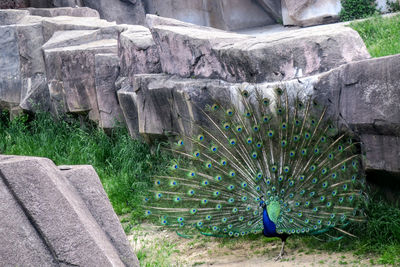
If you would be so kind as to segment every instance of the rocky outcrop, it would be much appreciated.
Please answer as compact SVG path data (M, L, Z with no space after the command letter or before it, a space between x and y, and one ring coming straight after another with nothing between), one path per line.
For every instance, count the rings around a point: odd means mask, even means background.
M362 40L356 32L350 28L338 25L296 30L263 36L256 37L225 32L205 27L192 27L187 23L180 23L171 19L167 20L165 24L161 24L158 18L148 14L148 24L151 28L154 40L160 50L160 61L163 72L184 77L196 77L221 79L232 82L256 82L286 80L320 73L353 61L369 58L369 54Z
M35 16L48 17L64 16L81 17L94 17L98 18L100 17L98 11L85 7L74 8L70 7L64 7L62 8L29 8L27 9L31 15Z
M161 68L158 50L156 45L148 28L141 26L129 26L125 31L120 34L118 41L118 51L121 64L121 76L126 77L131 77L135 74L146 73L157 73L161 72Z
M0 238L0 253L2 257L2 264L7 266L139 266L138 261L132 250L116 215L105 193L97 174L91 166L56 166L49 159L12 156L0 156L0 213L8 216L0 216L0 227L2 234Z
M146 0L147 13L159 15L163 17L173 18L178 20L203 26L207 26L227 30L236 30L246 28L256 27L268 25L277 23L276 22L275 18L263 9L259 4L252 0L173 0Z
M314 25L330 23L338 21L338 15L341 9L341 4L340 0L315 1L309 0L282 0L282 16L283 24L286 25L309 26Z
M144 24L146 11L145 11L143 2L140 0L122 0L124 1L116 0L111 1L107 0L82 0L84 6L97 10L100 14L101 18L110 21L115 21L120 24L124 23L129 24L137 24L141 25Z

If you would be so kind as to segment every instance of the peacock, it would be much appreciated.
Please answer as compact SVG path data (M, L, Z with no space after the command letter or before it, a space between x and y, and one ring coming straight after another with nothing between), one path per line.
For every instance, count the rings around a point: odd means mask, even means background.
M162 225L175 229L179 232L185 229L195 229L206 235L237 237L253 234L262 234L267 237L279 237L282 241L282 247L277 259L281 259L284 254L285 242L288 236L298 234L330 234L334 228L341 234L351 234L342 229L351 222L360 222L366 219L363 210L367 200L359 146L354 135L350 132L339 131L327 114L327 107L320 104L312 97L291 93L281 87L263 91L254 87L238 89L236 104L223 104L214 100L199 110L205 123L199 124L192 120L194 135L178 135L166 148L176 156L172 161L165 174L154 177L154 186L145 200L145 216L157 216Z

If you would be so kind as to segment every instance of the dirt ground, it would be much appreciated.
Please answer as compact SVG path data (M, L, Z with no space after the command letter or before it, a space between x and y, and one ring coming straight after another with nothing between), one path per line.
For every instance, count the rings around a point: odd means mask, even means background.
M341 253L329 252L305 248L298 240L288 239L287 245L285 250L286 254L282 260L275 261L276 256L278 255L281 247L281 241L278 239L270 239L262 237L252 240L241 238L233 239L225 239L210 237L196 235L189 239L180 237L174 232L163 230L152 225L142 225L140 228L134 229L128 237L136 254L141 262L141 266L206 266L230 267L265 266L278 267L286 266L375 266L376 259L370 258L361 258L356 256L351 253Z

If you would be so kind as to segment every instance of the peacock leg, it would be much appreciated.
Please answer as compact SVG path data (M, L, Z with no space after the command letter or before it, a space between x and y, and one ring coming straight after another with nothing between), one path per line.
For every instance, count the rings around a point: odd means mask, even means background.
M285 241L282 241L282 247L280 252L278 256L278 257L275 258L275 261L281 260L285 254L284 249L285 245Z

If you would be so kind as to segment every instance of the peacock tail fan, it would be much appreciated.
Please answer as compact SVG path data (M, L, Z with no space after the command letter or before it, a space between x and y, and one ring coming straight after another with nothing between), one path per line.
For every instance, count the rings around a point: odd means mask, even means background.
M197 133L191 136L179 136L168 149L176 155L165 175L154 177L154 187L149 196L145 199L146 215L159 217L160 224L177 229L194 228L205 234L220 236L225 235L238 237L252 233L260 233L263 229L261 198L265 201L270 219L275 223L277 234L323 233L332 228L338 229L342 233L347 233L342 228L350 222L357 222L365 219L362 207L365 202L365 196L363 192L364 180L357 143L353 139L351 135L339 132L325 116L327 109L308 97L290 96L285 89L275 88L274 93L261 91L257 89L240 91L239 100L236 105L224 106L216 102L205 107L201 112L208 122L206 127L193 122Z

